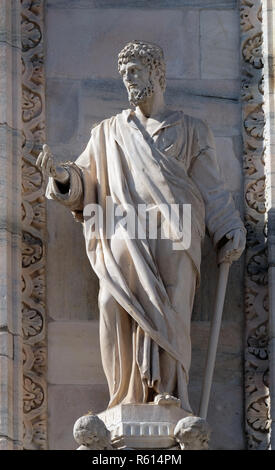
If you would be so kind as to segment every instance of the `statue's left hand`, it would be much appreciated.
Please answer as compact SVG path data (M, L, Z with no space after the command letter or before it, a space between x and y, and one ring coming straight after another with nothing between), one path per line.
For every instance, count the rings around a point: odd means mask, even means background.
M241 229L233 229L224 236L229 240L221 249L220 257L224 258L219 261L225 261L232 262L238 260L241 255L245 247L246 243L246 237L245 230Z

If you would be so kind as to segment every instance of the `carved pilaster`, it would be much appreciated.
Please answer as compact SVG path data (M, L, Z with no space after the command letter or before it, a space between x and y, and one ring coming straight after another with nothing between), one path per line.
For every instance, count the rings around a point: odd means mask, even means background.
M0 262L0 424L0 450L17 450L22 448L22 347L21 298L21 70L20 13L21 7L20 0L1 0L0 5Z
M270 437L270 403L268 379L268 271L266 227L265 174L265 153L264 130L265 123L263 81L263 60L262 4L261 0L240 0L241 27L242 111L244 154L244 184L245 222L248 233L247 240L245 282L245 313L246 317L245 332L245 423L247 439L248 449L268 449Z
M24 449L47 449L47 417L46 344L45 275L45 249L46 221L44 191L42 175L35 165L36 159L41 149L41 144L45 142L45 99L44 76L43 25L43 16L44 0L21 0L22 30L22 98L23 139L22 150L22 273L22 307L24 372L23 385L24 401L23 405L24 417Z

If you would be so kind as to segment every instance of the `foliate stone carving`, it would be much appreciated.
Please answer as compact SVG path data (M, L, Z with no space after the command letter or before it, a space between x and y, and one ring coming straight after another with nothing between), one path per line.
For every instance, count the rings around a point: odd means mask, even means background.
M254 335L251 335L248 340L248 351L261 359L267 359L268 355L268 339L267 324L263 324L258 327L255 331Z
M245 196L247 204L250 208L256 211L260 214L264 214L265 212L265 178L264 176L254 181L247 186Z
M269 408L270 404L268 399L267 398L258 401L254 403L252 407L248 409L248 421L251 425L255 431L263 431L265 432L269 430L270 422L268 418L269 414Z
M31 81L32 81L37 85L43 84L43 70L44 58L42 54L35 54L31 59L32 64L33 68L33 75L32 73Z
M264 132L265 118L263 108L264 103L263 86L263 56L262 45L263 41L262 24L262 2L258 0L241 0L240 5L242 71L242 88L241 92L242 102L244 155L245 216L247 232L246 266L245 277L245 306L246 320L245 343L245 404L247 444L249 449L265 449L269 448L270 432L270 404L268 384L268 325L267 298L267 283L266 224L265 220L266 212L265 188L264 147Z
M254 36L248 39L245 43L242 50L243 54L244 60L250 63L256 68L262 68L263 66L263 62L262 51L261 47L263 42L262 32L260 32Z
M36 341L35 337L40 336L43 330L44 322L43 315L36 309L25 306L22 313L22 321L23 333L25 342L29 342L34 343L33 339Z
M46 364L46 360L47 360L45 344L41 342L36 346L31 345L25 343L23 349L23 362L25 369L31 370L40 377L43 376Z
M23 130L22 141L22 257L22 306L24 374L23 378L24 444L24 449L47 449L47 403L46 364L47 360L46 341L45 284L45 251L46 217L43 182L41 173L35 166L36 158L45 140L45 115L43 28L43 18L44 0L21 0L22 28L22 111Z
M41 239L38 238L33 236L29 233L27 232L23 232L22 237L22 263L24 268L26 268L32 265L41 260L41 259L43 255L43 247Z
M36 448L45 449L45 445L47 438L47 434L46 419L42 419L44 420L34 422L33 427L33 441L34 445Z
M253 28L253 26L250 21L249 18L249 10L247 7L243 6L242 8L241 6L241 27L242 27L244 31L248 31Z
M244 154L244 170L247 176L251 176L256 173L261 169L264 164L264 149L262 149L255 147L249 144L247 144ZM265 181L263 177L262 179L263 183Z
M43 402L44 398L43 387L42 387L31 379L30 377L25 377L24 380L24 401L23 405L24 413L27 414L33 410L39 408Z
M22 48L23 52L27 52L30 49L34 48L40 44L42 36L40 28L38 23L32 21L27 17L23 15L22 16Z
M23 85L22 93L22 97L23 111L22 116L23 122L28 122L32 120L34 118L40 115L42 110L42 103L41 98L38 93L35 92L24 86Z
M267 254L266 249L262 250L262 251L257 253L249 259L249 261L247 265L247 272L249 275L252 281L256 283L258 286L263 285L261 286L266 286L268 282L267 275Z
M258 139L263 139L264 121L264 115L263 111L259 105L258 109L253 110L248 116L245 120L244 124L245 126L246 131L253 137L254 137Z
M22 181L23 191L25 194L29 192L31 193L35 190L40 189L42 184L42 179L41 175L37 169L32 165L28 164L30 163L23 162L22 169Z

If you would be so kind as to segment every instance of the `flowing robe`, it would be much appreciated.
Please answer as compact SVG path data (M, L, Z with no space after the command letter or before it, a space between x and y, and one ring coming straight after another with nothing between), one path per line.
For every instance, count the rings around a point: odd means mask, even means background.
M126 110L121 113L102 122L92 130L91 137L85 150L74 163L68 162L64 164L70 175L70 182L66 191L50 177L46 197L54 199L66 206L82 221L88 258L100 282L99 304L100 314L100 339L102 360L110 391L109 407L122 403L145 402L151 400L156 393L167 392L179 397L183 408L191 412L187 391L188 375L191 359L190 324L195 290L199 280L201 253L201 241L205 233L205 223L215 246L231 229L244 228L230 194L225 187L216 156L213 136L205 122L186 115L181 111L173 112L150 136L131 110ZM124 236L119 223L115 228L114 234L108 239L105 226L98 226L96 236L83 209L94 202L102 207L104 221L106 214L106 196L116 205L121 205L127 212L131 206L137 211L138 204L144 203L159 208L166 204L191 204L191 246L185 250L173 250L175 228L171 219L160 209L162 222L170 231L171 236L167 239L131 238Z

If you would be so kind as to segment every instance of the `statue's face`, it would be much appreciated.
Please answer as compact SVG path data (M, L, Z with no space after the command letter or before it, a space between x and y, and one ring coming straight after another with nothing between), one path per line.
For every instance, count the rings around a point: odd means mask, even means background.
M120 71L125 86L128 92L128 97L131 104L137 105L145 101L153 94L154 90L154 84L152 80L150 68L142 63L140 60L132 58L125 64L121 65Z

